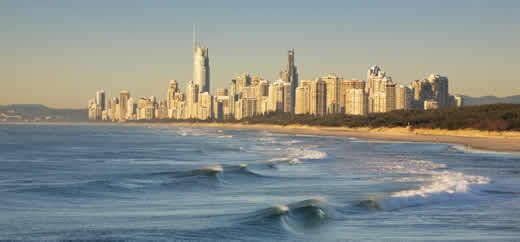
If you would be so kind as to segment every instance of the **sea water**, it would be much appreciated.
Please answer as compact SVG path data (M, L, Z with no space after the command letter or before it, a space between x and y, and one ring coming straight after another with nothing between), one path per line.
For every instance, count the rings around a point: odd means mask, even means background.
M282 240L303 241L374 240L520 240L520 155L490 152L473 152L451 144L366 141L353 138L282 134L253 130L229 130L214 128L179 127L47 125L0 125L0 240L99 240L154 241L188 240L201 241L277 241Z

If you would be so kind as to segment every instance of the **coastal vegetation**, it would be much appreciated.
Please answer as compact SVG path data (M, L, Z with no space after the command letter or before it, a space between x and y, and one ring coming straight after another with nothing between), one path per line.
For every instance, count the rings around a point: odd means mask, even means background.
M384 113L371 114L364 116L358 116L343 114L331 114L322 116L304 115L296 115L288 113L272 113L262 116L258 116L234 122L246 122L250 124L265 124L288 125L292 124L326 126L342 126L354 128L357 127L402 127L417 128L457 130L458 129L473 129L489 131L520 131L520 104L493 104L489 105L474 106L458 108L454 107L449 107L432 110L400 110Z
M321 116L309 115L297 115L289 113L269 113L265 115L256 116L240 120L227 119L225 120L200 120L196 119L186 120L164 120L132 121L130 122L161 123L173 123L177 122L206 123L212 122L223 123L235 123L256 124L291 125L325 126L334 127L347 127L351 128L366 127L375 128L386 127L390 128L397 127L407 127L411 129L418 128L455 130L464 129L473 129L485 131L520 131L520 104L492 104L488 105L474 106L456 108L458 107L449 107L431 110L396 110L391 112L370 114L365 116L361 116L342 114L330 114Z

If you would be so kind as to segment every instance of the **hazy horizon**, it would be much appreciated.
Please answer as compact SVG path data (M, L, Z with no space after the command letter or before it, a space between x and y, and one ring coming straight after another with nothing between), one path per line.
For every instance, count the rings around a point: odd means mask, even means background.
M104 89L109 97L118 96L121 89L129 90L132 96L152 96L165 98L169 80L178 80L183 90L187 81L192 79L192 25L197 24L200 33L199 38L209 49L211 72L211 89L228 86L229 80L244 72L270 80L276 80L281 69L285 69L287 49L295 48L295 60L301 80L312 79L330 73L338 73L346 79L366 79L366 72L371 65L378 65L399 84L405 84L433 73L449 76L451 93L475 96L508 96L520 94L520 86L515 67L520 53L520 18L517 13L520 8L520 1L429 1L428 2L406 1L331 1L313 2L309 1L259 2L221 1L176 2L104 1L75 2L63 1L3 1L0 5L1 29L4 34L0 60L5 68L0 79L3 91L0 97L0 105L13 104L39 104L59 108L86 108L88 99L94 97L97 90Z

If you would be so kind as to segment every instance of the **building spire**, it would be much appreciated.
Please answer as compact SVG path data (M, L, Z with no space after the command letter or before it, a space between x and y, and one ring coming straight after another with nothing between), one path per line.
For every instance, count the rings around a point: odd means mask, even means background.
M193 50L195 50L197 46L197 42L196 29L196 24L193 24Z

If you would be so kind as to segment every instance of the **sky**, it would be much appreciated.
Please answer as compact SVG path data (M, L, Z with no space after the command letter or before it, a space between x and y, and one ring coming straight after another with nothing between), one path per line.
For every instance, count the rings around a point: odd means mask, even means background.
M96 0L82 1L0 0L0 104L42 104L57 108L86 108L88 99L93 98L97 90L104 89L109 97L118 96L120 90L127 89L133 97L147 96L166 97L169 80L178 80L183 91L187 81L192 79L193 61L193 25L197 26L201 42L209 48L211 75L211 89L228 86L230 80L245 72L271 80L276 80L281 70L286 68L287 50L295 48L295 60L301 80L313 79L334 72L348 79L365 79L370 65L378 65L399 84L408 85L411 81L426 78L431 72L448 76L450 93L477 96L507 96L520 94L520 79L517 70L520 63L520 1L514 0L407 0L335 1L225 0L171 1L161 0Z

